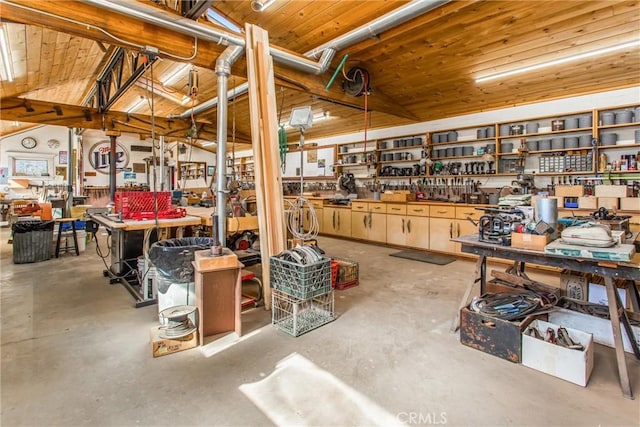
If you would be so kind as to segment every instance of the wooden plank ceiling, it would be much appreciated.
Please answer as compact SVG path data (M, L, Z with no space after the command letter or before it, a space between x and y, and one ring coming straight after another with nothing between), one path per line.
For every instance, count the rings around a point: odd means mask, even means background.
M370 127L377 128L430 120L545 100L640 85L640 48L636 47L484 83L475 83L475 77L521 67L640 39L640 8L637 1L607 1L461 1L451 2L397 27L338 52L329 71L319 76L309 76L279 65L276 70L279 84L277 104L285 121L292 107L310 104L316 113L326 112L332 119L316 122L306 135L315 138L362 130L364 126L363 99L350 97L340 91L341 75L329 93L323 90L342 55L350 54L345 69L358 65L370 71L373 91L368 100ZM8 36L15 80L0 82L1 96L80 106L116 45L128 47L130 56L138 52L122 42L156 46L172 55L186 57L192 54L194 41L190 37L80 2L54 1L5 0L2 4L4 27ZM212 7L241 27L246 23L258 24L269 32L271 45L302 54L403 5L407 1L379 0L276 0L265 12L253 12L249 0L215 0ZM189 107L217 96L213 63L224 47L199 40L199 50L191 62L199 75L199 92L195 101L183 105L179 101L188 93L188 71L163 87L160 82L181 66L181 62L165 54L145 73L143 83L133 86L112 108L112 112L124 112L141 96L149 97L151 79L169 96L154 91L154 114L160 118L182 113ZM229 140L234 121L237 142L248 142L250 137L248 97L244 95L229 106ZM4 109L0 131L3 136L34 123L47 123L48 115L19 119ZM233 67L229 88L246 80L244 61ZM195 116L198 122L215 123L216 112L214 108ZM12 3L67 17L66 21L13 6ZM72 23L69 19L99 27L117 36L116 40L95 29ZM170 4L138 0L150 5L174 12L175 0ZM135 113L149 116L151 110L149 101ZM200 17L200 25L214 25ZM295 131L290 131L290 139L296 139Z

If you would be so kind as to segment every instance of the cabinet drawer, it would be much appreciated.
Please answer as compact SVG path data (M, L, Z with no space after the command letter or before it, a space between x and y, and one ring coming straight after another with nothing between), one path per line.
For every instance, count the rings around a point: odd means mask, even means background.
M367 211L368 207L368 203L366 202L360 202L352 201L351 206L352 211Z
M484 213L484 211L478 210L472 207L456 207L456 219L465 219L470 218L474 220L478 220Z
M407 214L413 216L422 216L427 217L429 214L429 208L428 206L424 206L408 205L407 208Z
M387 213L387 205L384 203L370 203L368 207L370 212L377 213Z
M402 215L406 215L407 211L407 207L406 205L396 204L388 204L387 207L387 214Z
M430 207L429 211L430 213L430 217L441 218L455 218L455 206L449 206L435 205Z

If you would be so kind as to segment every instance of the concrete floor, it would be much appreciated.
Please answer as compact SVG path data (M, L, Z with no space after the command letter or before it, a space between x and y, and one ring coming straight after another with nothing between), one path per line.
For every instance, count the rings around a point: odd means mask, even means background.
M103 266L91 243L80 257L69 255L36 264L13 265L5 227L1 232L1 397L3 426L166 425L341 425L438 424L461 425L640 425L640 400L628 401L621 396L613 350L596 344L595 365L588 387L584 388L461 345L457 334L448 333L452 318L474 266L472 262L459 260L445 267L388 257L393 249L321 237L320 245L331 255L359 261L361 286L336 293L337 320L296 339L270 327L270 314L261 309L243 315L244 330L254 334L214 355L212 345L155 359L150 355L149 330L156 322L156 306L133 309L133 299L121 285L109 285L102 274ZM640 363L626 355L634 389L640 395Z

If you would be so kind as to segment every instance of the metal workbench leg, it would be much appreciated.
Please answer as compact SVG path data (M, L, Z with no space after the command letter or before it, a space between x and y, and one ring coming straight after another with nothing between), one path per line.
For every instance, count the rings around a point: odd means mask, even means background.
M620 323L620 314L618 310L619 305L619 297L612 277L606 276L604 278L607 295L614 341L617 362L621 387L622 388L623 396L629 399L634 399L629 378L622 339Z
M480 282L480 292L481 296L485 292L486 284L486 256L482 255L479 255L476 265L474 279L468 285L466 289L460 305L454 318L450 331L454 334L459 329L460 323L460 310L465 306L466 306L473 290L474 285L478 282Z

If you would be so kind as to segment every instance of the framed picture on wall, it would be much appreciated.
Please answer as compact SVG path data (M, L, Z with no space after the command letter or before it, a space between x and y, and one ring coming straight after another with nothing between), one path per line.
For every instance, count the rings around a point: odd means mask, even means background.
M64 165L68 164L68 152L66 151L60 151L59 154L59 164Z
M207 166L207 176L211 177L212 176L215 174L215 167L216 166L211 165Z

